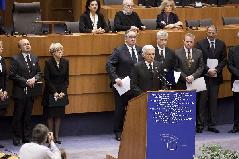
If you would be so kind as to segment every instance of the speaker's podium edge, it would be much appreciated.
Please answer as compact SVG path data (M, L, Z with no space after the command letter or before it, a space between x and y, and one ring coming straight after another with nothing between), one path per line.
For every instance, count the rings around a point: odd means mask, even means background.
M146 125L147 121L147 102L148 92L140 95L136 97L129 101L125 118L124 126L122 134L121 139L118 156L118 159L146 159L146 149L147 145L146 136L147 129ZM107 154L106 159L117 159ZM186 90L167 90L167 92L184 91ZM158 91L148 91L151 92L165 92L165 90L160 90Z

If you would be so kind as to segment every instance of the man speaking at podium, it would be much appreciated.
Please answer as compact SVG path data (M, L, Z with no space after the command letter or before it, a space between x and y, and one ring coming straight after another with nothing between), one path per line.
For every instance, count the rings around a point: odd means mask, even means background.
M158 62L159 61L154 61L155 55L155 48L151 45L145 45L142 49L142 56L144 57L144 61L141 61L135 64L132 70L131 75L131 83L130 81L131 88L131 92L132 90L134 96L137 96L144 92L149 91L156 91L161 89L161 81L162 67L162 63Z

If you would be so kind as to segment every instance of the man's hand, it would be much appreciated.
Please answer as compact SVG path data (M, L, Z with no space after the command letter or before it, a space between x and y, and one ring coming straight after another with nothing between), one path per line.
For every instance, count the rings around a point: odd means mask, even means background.
M32 78L27 80L26 84L31 88L33 88L36 81L35 77Z
M186 80L190 85L194 79L195 78L191 75L186 77Z
M65 95L66 94L62 92L59 94L58 95L60 99L64 97Z
M214 68L210 68L208 71L209 78L210 77L216 77L217 75L217 70Z
M49 132L48 135L48 142L51 143L51 141L55 141L54 140L53 132Z
M118 79L115 79L115 81L118 86L122 86L122 80L120 78L116 78Z

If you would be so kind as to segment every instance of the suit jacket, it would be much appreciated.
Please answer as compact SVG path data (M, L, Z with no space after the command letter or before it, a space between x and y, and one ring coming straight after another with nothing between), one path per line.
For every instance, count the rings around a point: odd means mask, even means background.
M171 12L168 17L168 19L166 13L164 11L160 13L157 17L156 24L157 22L157 24L156 28L159 29L164 29L166 25L170 24L173 24L178 22L179 20L178 16L174 13ZM164 23L161 22L165 22L167 24L165 25Z
M29 79L35 77L36 81L39 81L40 79L40 69L38 57L32 54L30 54L31 61L32 65L30 68L30 73L26 62L22 53L19 53L12 57L12 63L10 67L9 76L9 80L10 78L13 82L13 97L19 99L20 99L24 98L28 96L32 96L30 93L32 88L28 87L26 84L27 79ZM26 94L26 89L28 90L27 92Z
M176 70L181 73L180 77L179 82L186 84L186 77L191 75L196 79L200 77L202 75L204 67L202 51L198 49L194 48L192 50L192 61L193 59L190 69L188 66L186 61L187 61L186 53L184 49L185 48L181 48L177 50L176 49L175 54L177 59Z
M106 70L108 73L113 84L114 82L115 84L115 79L120 78L122 79L123 78L127 76L130 76L131 72L132 67L133 69L134 63L127 47L125 43L124 45L121 46L115 49L114 49L112 54L107 61L106 66ZM141 47L137 46L136 45L136 49L138 54L138 61L142 61L143 59L141 54L142 52Z
M204 63L205 67L203 74L205 77L209 77L207 75L209 68L207 65L207 59L217 59L218 61L218 65L215 69L217 70L217 77L214 78L217 79L219 83L222 83L223 81L222 73L223 69L227 62L226 59L227 54L226 51L226 46L224 42L218 39L215 40L215 50L213 54L210 48L210 45L208 41L208 39L204 39L200 41L199 41L196 46L198 49L202 50Z
M147 91L156 91L161 89L161 83L160 78L161 80L162 67L162 63L155 61L153 63L153 71L149 70L145 62L146 61L141 61L137 63L136 63L133 68L131 74L131 80L130 84L131 86L131 91L134 95L135 96L139 95L144 92Z
M138 4L142 4L144 6L149 6L156 7L160 6L162 1L160 0L139 0L138 3Z
M5 61L6 60L2 57L0 61L0 63L2 66L2 71L0 71L0 89L2 89L2 91L6 91L7 87L7 71Z
M93 22L91 21L90 14L89 12L86 12L84 13L80 16L79 27L80 32L85 33L91 33L93 29ZM103 15L100 13L98 13L98 19L97 28L98 28L102 27L100 28L105 29L106 32L110 31L109 30L108 26L107 25Z
M232 85L235 80L239 80L239 61L238 63L239 59L239 45L238 45L234 47L229 49L228 58L228 69L230 72L232 76L231 75L231 79Z
M69 83L69 61L63 58L60 59L59 67L58 69L57 64L54 58L53 57L48 60L45 61L44 75L45 85L44 93L43 98L43 104L44 106L49 104L49 94L54 94L55 92L59 93L61 92L65 93L66 96L67 94L67 90ZM67 100L67 105L69 102L67 98Z
M117 31L125 31L130 29L132 27L130 26L135 26L139 28L141 31L142 29L141 25L142 26L144 26L141 21L137 13L133 11L131 15L127 15L122 12L124 11L119 11L115 14L114 23L114 30Z

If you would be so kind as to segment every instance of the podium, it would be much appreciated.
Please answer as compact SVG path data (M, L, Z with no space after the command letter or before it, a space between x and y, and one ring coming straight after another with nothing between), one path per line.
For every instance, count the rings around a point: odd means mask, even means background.
M129 101L125 118L124 126L121 139L118 156L118 159L173 159L171 158L178 159L192 159L195 152L195 131L196 97L196 91L185 91L163 90L165 91L149 92L145 93ZM107 155L105 159L115 159L114 157Z

